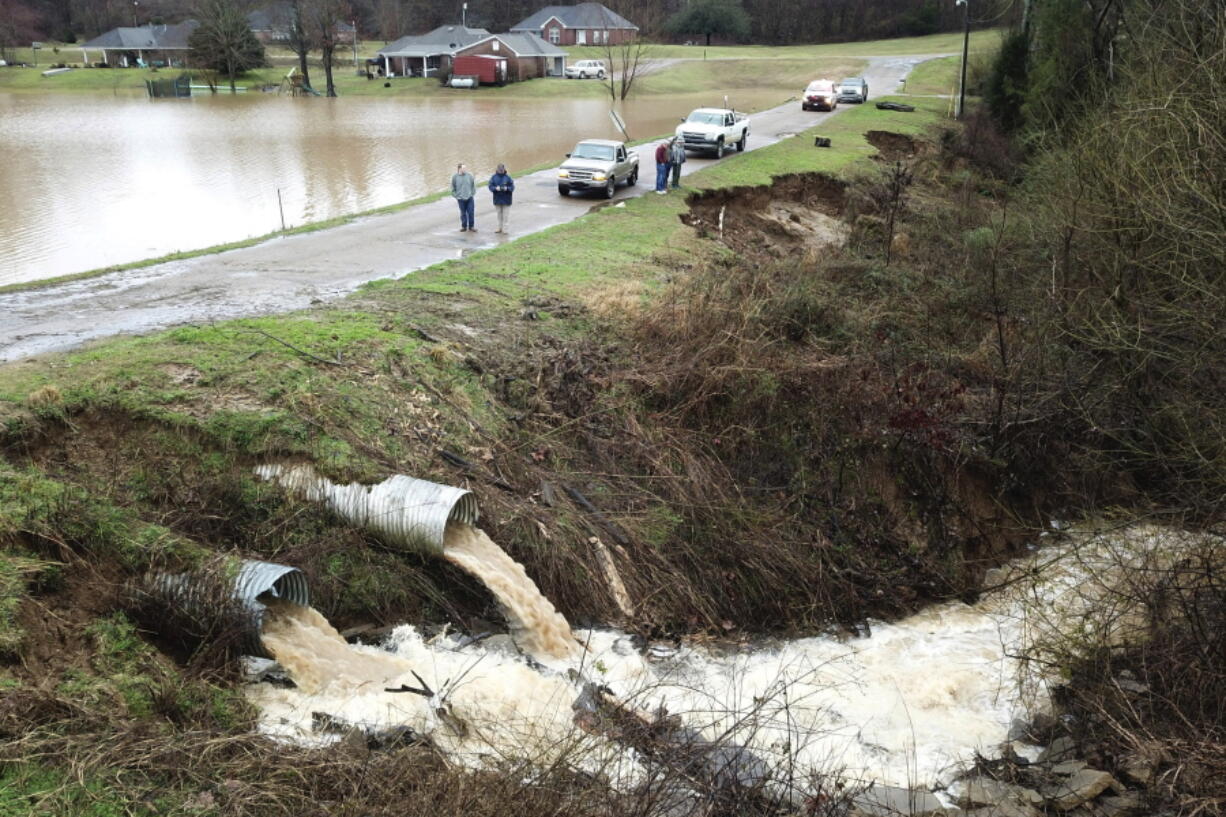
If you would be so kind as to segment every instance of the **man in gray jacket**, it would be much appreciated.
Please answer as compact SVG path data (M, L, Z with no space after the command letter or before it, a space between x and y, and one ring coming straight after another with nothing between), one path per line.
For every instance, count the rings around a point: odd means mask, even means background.
M461 219L461 226L460 231L475 231L475 208L474 204L475 188L475 178L467 170L463 163L457 165L457 171L451 178L451 193L458 203Z
M686 152L684 143L681 138L674 136L670 144L669 151L671 170L671 185L673 189L680 188L681 165L686 161Z

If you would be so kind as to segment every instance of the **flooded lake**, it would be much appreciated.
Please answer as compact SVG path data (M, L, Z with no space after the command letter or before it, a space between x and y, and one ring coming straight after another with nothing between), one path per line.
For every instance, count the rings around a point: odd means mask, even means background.
M36 280L230 242L279 230L282 220L290 227L405 201L445 188L456 163L464 161L482 179L501 161L514 172L560 159L579 137L617 137L605 99L491 100L441 94L438 98L376 98L296 99L262 94L203 96L187 100L152 100L134 97L0 94L0 285ZM631 137L639 139L671 131L679 116L716 100L670 96L634 99L621 111ZM755 111L782 102L777 91L762 94L742 93L743 100L760 100Z

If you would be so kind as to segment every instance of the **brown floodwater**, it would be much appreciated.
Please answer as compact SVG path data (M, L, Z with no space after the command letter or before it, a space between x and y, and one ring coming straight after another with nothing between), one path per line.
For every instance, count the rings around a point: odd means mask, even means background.
M185 100L152 100L136 97L0 94L0 285L31 281L230 242L279 230L282 216L290 227L405 201L445 188L456 163L464 161L482 178L502 161L512 172L559 160L578 138L616 138L606 99L497 100L459 97L298 99L261 94L203 96ZM667 133L691 108L719 100L671 95L631 100L621 112L633 139ZM781 102L778 91L757 93L738 91L740 107L753 112Z

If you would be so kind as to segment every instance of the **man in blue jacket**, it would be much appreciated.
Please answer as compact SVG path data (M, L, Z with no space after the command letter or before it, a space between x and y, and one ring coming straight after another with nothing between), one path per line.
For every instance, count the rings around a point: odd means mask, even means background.
M474 205L475 187L475 179L462 163L457 166L457 171L451 178L451 193L458 203L461 217L461 226L460 231L475 231L475 209Z
M498 226L496 233L507 233L507 222L508 212L512 202L512 195L515 187L514 182L507 172L504 164L499 163L496 172L491 178L488 186L493 196L493 203L497 212Z

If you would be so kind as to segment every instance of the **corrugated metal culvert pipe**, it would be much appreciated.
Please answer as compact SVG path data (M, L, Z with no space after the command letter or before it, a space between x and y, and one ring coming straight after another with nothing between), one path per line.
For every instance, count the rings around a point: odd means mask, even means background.
M221 558L189 573L150 575L142 588L144 600L160 606L167 613L160 621L164 629L173 629L198 638L213 638L226 633L235 638L241 651L246 654L270 657L263 647L260 635L269 604L278 600L305 606L310 604L309 589L305 575L298 568L262 561Z
M308 465L264 465L256 468L256 474L262 478L276 482L300 497L325 504L340 517L377 535L384 543L433 555L443 555L446 526L450 521L475 526L480 516L476 498L470 491L401 475L395 475L376 485L359 484L338 485L320 476Z

